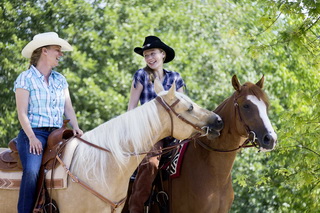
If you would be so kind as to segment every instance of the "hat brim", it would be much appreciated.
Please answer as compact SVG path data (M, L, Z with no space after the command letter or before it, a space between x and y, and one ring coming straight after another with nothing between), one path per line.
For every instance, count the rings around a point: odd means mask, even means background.
M58 38L47 38L49 39L37 40L33 40L28 43L23 49L22 52L21 52L23 56L27 58L31 58L33 51L40 47L51 45L56 45L61 46L61 51L72 51L73 49L71 45L66 41L64 39Z
M146 50L155 48L159 48L165 51L166 53L166 57L164 61L164 63L167 63L173 60L175 56L175 54L174 50L170 47L166 45L163 43L150 43L152 44L142 47L138 47L134 48L134 52L142 56L143 56L143 52Z

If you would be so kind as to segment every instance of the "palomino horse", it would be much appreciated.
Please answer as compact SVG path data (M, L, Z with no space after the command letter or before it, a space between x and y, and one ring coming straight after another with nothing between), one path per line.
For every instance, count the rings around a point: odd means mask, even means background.
M76 138L72 140L79 140L79 144L75 152L72 164L70 170L76 183L71 180L72 176L68 178L68 188L61 190L53 190L52 198L57 201L60 211L64 213L79 212L79 213L94 212L100 213L105 212L121 212L126 196L130 177L145 155L137 155L134 153L144 153L150 150L153 145L158 141L163 138L171 135L176 138L185 139L201 133L213 136L218 136L222 121L219 116L214 113L199 107L186 96L175 91L175 85L168 91L163 91L162 84L155 80L155 89L158 95L158 98L119 116L103 124L84 134L80 140ZM15 212L18 195L18 190L0 190L0 207L1 213L10 213ZM82 142L83 139L110 151L106 152ZM94 191L88 190L79 183L83 183Z
M231 207L234 197L234 192L232 186L232 181L231 172L236 156L236 150L242 148L248 139L251 140L260 151L269 151L274 149L277 141L277 136L267 115L268 101L266 94L262 90L264 80L264 76L255 84L248 82L241 86L236 76L232 76L232 84L235 90L234 94L217 107L214 112L220 115L224 123L224 127L219 138L212 139L208 139L204 137L197 139L197 143L193 144L189 144L188 149L186 150L181 171L181 177L172 179L171 200L171 213L186 213L190 212L205 213L227 213Z

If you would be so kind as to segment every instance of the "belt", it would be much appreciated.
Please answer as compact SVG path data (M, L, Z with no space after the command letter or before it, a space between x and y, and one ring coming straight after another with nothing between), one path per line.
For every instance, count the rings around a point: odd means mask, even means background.
M60 128L56 127L40 127L38 128L34 128L34 129L46 131L50 132Z

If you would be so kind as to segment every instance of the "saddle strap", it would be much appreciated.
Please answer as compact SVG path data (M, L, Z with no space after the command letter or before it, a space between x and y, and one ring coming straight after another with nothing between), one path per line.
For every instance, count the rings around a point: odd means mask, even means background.
M116 208L117 208L121 205L125 203L127 197L125 197L118 202L114 202L108 199L102 195L98 192L93 189L74 175L71 172L64 163L58 155L57 154L56 158L60 163L63 167L68 175L71 177L73 182L77 183L84 188L103 201L103 202L107 203L111 205L111 212L115 212Z

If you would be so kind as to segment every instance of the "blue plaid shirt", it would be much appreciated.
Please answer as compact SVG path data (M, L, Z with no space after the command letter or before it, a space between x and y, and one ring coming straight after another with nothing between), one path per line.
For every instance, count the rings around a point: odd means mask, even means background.
M149 81L149 76L147 72L143 69L139 69L134 75L133 79L134 83L134 87L136 88L137 84L138 81L142 84L143 88L142 92L140 96L140 101L141 105L153 99L157 96L154 90L154 85L153 83ZM165 76L164 80L162 84L165 90L169 90L171 87L174 81L176 82L176 90L186 85L178 72L170 71L164 69Z
M55 71L52 71L49 77L49 85L47 85L42 74L32 65L29 69L21 73L18 77L14 83L14 93L18 87L29 91L29 99L27 115L30 122L32 128L43 127L61 127L63 123L63 116L64 112L65 100L64 89L68 87L68 83L63 75Z

